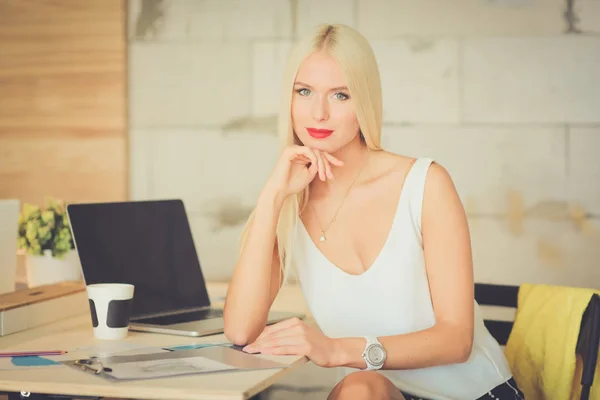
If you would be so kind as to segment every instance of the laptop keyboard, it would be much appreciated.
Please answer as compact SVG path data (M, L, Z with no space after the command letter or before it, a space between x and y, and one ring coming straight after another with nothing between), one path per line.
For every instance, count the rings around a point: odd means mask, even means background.
M146 318L134 321L135 322L146 324L163 325L169 325L188 322L213 318L218 318L223 316L223 310L219 309L208 309L206 310L194 311L173 315Z

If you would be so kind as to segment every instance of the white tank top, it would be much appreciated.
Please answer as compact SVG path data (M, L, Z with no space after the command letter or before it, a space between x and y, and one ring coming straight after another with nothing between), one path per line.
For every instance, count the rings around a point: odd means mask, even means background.
M426 272L421 231L421 215L426 175L432 160L427 158L418 158L406 176L391 230L383 248L370 268L360 275L352 275L343 271L329 261L314 244L301 220L297 219L293 252L293 260L302 290L312 315L324 334L332 338L399 335L429 328L436 324ZM511 372L501 348L484 325L479 306L475 300L473 349L468 362L409 370L379 370L399 388L414 395L441 400L461 400L476 399L511 378ZM342 368L345 374L356 371L352 368Z

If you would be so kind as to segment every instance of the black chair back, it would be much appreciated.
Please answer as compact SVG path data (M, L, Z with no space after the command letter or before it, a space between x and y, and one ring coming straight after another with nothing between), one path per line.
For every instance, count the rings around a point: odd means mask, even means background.
M498 306L512 308L516 309L518 304L518 294L519 288L518 286L475 283L475 300L481 305ZM484 324L490 332L493 337L498 341L500 345L506 345L513 326L514 321L502 321L490 319L484 319Z
M594 380L594 376L598 361L598 355L600 344L600 296L594 293L585 311L583 316L577 344L576 352L582 359L583 364L582 375L582 392L581 399L587 400Z

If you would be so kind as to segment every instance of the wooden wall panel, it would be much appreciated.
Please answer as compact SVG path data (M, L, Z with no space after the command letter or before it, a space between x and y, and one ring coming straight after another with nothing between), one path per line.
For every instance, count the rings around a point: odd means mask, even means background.
M41 203L46 195L58 197L68 202L124 200L128 198L127 81L126 0L0 0L0 198L19 198L23 201Z

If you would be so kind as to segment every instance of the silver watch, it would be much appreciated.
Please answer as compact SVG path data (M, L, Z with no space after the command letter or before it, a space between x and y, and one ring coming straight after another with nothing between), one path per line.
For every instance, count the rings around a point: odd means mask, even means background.
M366 344L365 349L362 354L362 356L365 361L367 366L364 370L377 370L381 369L386 359L386 352L382 345L376 337L366 336Z

